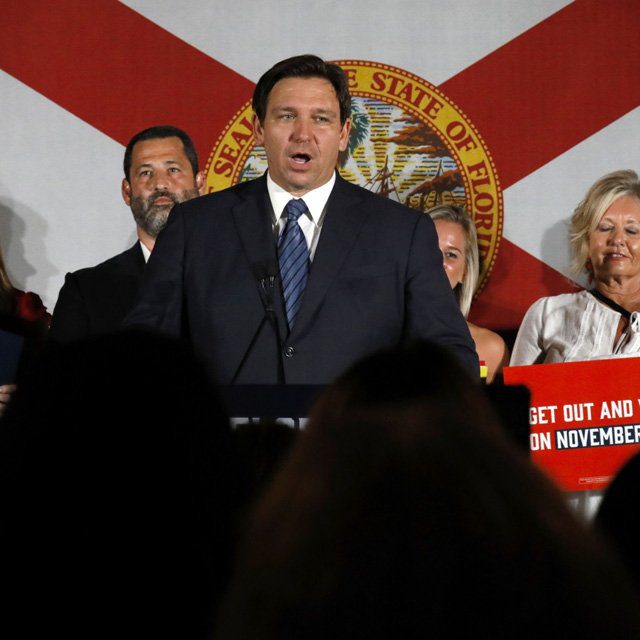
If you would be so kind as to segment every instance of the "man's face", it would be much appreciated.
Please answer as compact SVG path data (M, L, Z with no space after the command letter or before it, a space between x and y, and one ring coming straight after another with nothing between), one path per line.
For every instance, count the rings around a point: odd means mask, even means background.
M139 228L151 238L155 238L165 225L170 211L174 204L188 200L202 194L204 187L204 178L201 172L194 176L192 167L185 153L182 141L177 137L169 137L141 141L135 144L132 151L132 159L129 180L124 179L122 185L123 200L129 205Z
M323 78L312 77L308 78L286 78L276 83L269 94L263 124L254 116L254 135L257 143L265 148L268 160L270 176L279 186L298 197L326 183L330 178L335 168L339 152L345 150L347 146L350 127L350 120L340 125L340 110L337 95L331 83Z

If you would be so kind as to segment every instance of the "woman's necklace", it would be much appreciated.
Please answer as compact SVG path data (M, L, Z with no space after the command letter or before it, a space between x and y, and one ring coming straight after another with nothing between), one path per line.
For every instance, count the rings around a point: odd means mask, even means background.
M598 300L622 316L620 320L620 335L616 340L614 345L613 352L615 354L619 353L625 343L629 340L630 336L628 331L630 322L631 314L632 313L600 292L594 289L588 291Z
M631 316L631 312L630 312L600 292L595 289L588 291L597 299L601 302L615 311L620 314L628 321Z

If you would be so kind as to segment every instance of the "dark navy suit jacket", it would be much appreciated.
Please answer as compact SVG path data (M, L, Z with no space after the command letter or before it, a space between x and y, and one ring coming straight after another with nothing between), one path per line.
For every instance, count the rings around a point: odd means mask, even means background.
M123 320L131 308L140 287L145 266L145 261L138 241L134 246L120 254L94 267L82 269L66 275L64 284L61 290L54 311L50 331L50 340L56 343L66 343L90 336L114 332L121 328Z
M175 206L147 264L140 296L125 323L188 337L218 382L253 384L328 384L356 360L373 351L412 339L427 339L450 347L473 376L479 375L475 347L445 275L433 223L429 217L338 178L330 197L301 308L292 331L288 333L278 278L274 278L274 323L265 320L265 294L260 282L260 274L272 273L277 257L270 202L264 177Z

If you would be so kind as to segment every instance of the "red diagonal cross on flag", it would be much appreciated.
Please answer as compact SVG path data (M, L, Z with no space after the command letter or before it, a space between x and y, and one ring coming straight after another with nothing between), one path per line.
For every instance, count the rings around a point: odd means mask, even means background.
M0 69L123 145L133 133L152 124L171 123L193 133L201 160L207 158L221 130L250 96L254 83L121 3L111 0L64 0L54 3L38 0L5 3L0 28ZM484 139L496 165L503 189L510 187L640 105L640 47L637 36L640 26L640 12L636 0L618 0L612 4L591 0L579 0L564 7L441 84L440 89L465 111ZM516 327L527 306L537 297L570 289L564 276L504 237L491 278L475 305L472 320L491 327ZM264 68L274 61L268 52L246 53L264 58ZM513 226L519 224L518 211L504 211Z

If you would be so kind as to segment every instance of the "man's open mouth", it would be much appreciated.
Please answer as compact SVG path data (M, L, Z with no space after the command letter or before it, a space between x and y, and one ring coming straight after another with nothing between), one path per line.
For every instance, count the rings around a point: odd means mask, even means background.
M290 158L297 164L305 164L311 160L311 157L307 154L301 153L297 153L299 154L295 154Z

